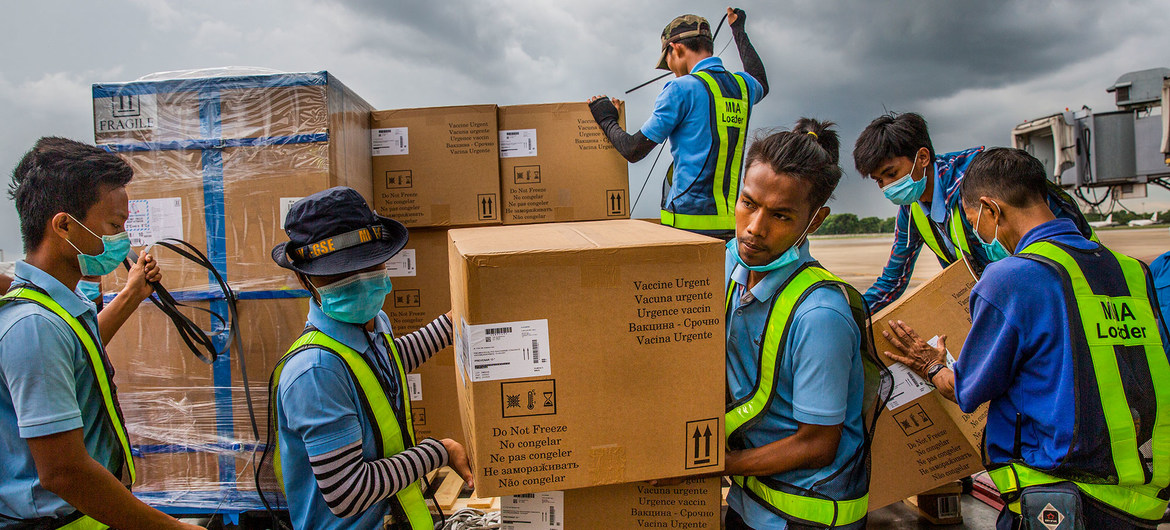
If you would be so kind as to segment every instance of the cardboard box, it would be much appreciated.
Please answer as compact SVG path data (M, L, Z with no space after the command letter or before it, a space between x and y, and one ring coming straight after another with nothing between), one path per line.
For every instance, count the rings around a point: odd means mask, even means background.
M393 277L394 290L387 299L383 308L391 320L396 337L408 334L428 324L451 309L447 231L442 229L411 229L408 245L387 264ZM420 438L431 437L438 439L451 438L461 442L465 440L459 411L453 347L447 347L408 375L408 386L411 390L413 420L416 436Z
M375 111L371 116L372 154L375 209L382 215L396 219L410 227L429 227L500 224L500 210L497 111L495 105L476 105Z
M987 409L986 403L973 414L964 414L956 404L942 397L922 379L899 363L894 363L883 356L894 377L893 398L879 418L873 442L869 508L873 510L971 475L983 469L979 450ZM963 263L956 263L872 317L877 352L895 351L881 333L891 320L901 320L927 339L937 335L946 335L948 349L954 357L958 356L971 325L968 303L971 289L975 282Z
M959 482L953 482L909 498L904 501L907 505L915 507L920 517L935 525L950 525L963 523L961 499L962 487Z
M516 224L629 218L629 182L627 161L621 157L597 125L585 103L561 103L499 107L499 148L501 188L504 204L503 224ZM624 124L624 115L619 121Z
M646 528L676 528L700 530L719 530L721 523L721 480L717 478L687 480L677 486L655 487L645 483L633 483L569 490L507 496L500 499L502 530L543 530L551 528L566 530L585 530L603 527L609 530L640 530Z
M713 472L722 470L725 379L723 304L724 251L722 241L640 221L612 221L457 229L450 231L452 298L455 319L459 396L479 497L594 486Z
M142 456L135 458L140 476L135 492L165 492L210 491L224 488L256 490L249 464L252 454L248 449L258 441L253 435L235 345L212 366L199 361L186 347L171 323L153 304L145 303L136 311L114 337L107 350L115 372L114 379L131 443ZM240 300L239 319L244 324L241 336L253 406L262 443L267 434L268 378L275 363L302 332L308 307L306 298ZM206 312L187 310L187 314L206 329L211 329ZM197 307L208 308L207 302L189 302Z
M353 187L371 201L369 115L371 107L327 72L188 79L99 84L93 86L96 143L126 158L136 173L127 190L131 203L127 228L136 247L169 237L185 239L221 265L228 281L238 290L301 289L292 273L274 265L269 252L277 243L287 240L283 228L284 214L293 202L312 193L340 185ZM157 256L165 274L164 285L173 291L206 289L209 284L207 272L160 248ZM124 271L116 271L116 282L124 281Z

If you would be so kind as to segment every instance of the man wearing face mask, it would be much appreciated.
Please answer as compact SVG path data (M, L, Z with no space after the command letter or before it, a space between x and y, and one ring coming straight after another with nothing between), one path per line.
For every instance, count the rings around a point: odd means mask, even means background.
M1157 305L1150 273L1140 262L1085 238L1071 220L1055 218L1046 202L1045 170L1042 163L1022 150L1001 148L987 151L972 162L961 188L965 214L981 241L1012 255L987 267L969 296L973 324L953 370L946 367L945 339L933 348L903 322L892 322L884 334L899 351L885 353L935 384L944 397L954 400L967 413L990 401L984 438L986 466L1006 502L997 528L1051 528L1037 522L1069 521L1061 528L1156 528L1168 504L1161 490L1170 484L1170 333Z
M864 528L867 509L869 475L867 453L869 434L864 421L867 390L876 393L877 371L866 321L869 317L860 293L816 263L810 254L806 235L816 231L830 211L826 204L843 173L837 163L838 139L830 124L802 118L793 132L776 133L754 142L748 153L744 185L735 210L736 236L727 246L727 375L728 393L726 474L732 477L726 529L772 529L817 527Z
M14 285L0 301L0 444L5 449L0 456L0 528L136 529L197 527L179 522L139 501L128 489L136 474L104 344L107 330L93 304L76 293L82 275L102 276L119 266L128 253L129 242L123 226L129 214L125 186L132 178L132 169L117 156L91 146L61 138L42 138L23 158L13 172L10 193L18 210L26 258L16 264ZM150 293L143 281L142 292Z
M985 266L1007 256L997 251L981 247L975 240L973 232L961 211L959 188L969 165L985 148L979 147L939 155L935 153L925 120L916 113L890 114L874 119L858 137L853 154L856 167L861 176L873 179L888 200L899 206L890 258L881 275L864 294L872 312L877 312L901 296L908 285L916 259L923 245L929 248L944 267L960 260L964 261L976 277ZM1092 238L1092 230L1072 197L1055 185L1047 184L1046 201L1055 216L1073 220L1083 235Z
M452 342L450 317L445 314L420 331L394 339L388 317L380 310L392 287L384 264L407 244L407 230L397 221L376 215L354 189L339 186L307 197L291 206L284 228L291 241L276 246L271 253L275 263L294 272L312 297L305 331L278 363L271 377L270 423L277 425L276 471L287 498L290 514L296 529L381 528L387 517L394 522L386 528L430 530L434 525L420 487L420 479L431 471L448 464L470 485L474 484L464 446L450 439L415 441L405 375Z

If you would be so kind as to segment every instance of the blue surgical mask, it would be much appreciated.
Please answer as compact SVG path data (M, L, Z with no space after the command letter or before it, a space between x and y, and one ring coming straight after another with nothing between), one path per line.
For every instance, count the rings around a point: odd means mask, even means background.
M988 243L979 235L978 228L984 206L981 202L976 222L973 228L974 234L982 247L989 260L993 262L1003 259L1011 255L998 239L998 221L995 226L995 231L992 242Z
M326 315L335 320L355 324L364 324L375 318L382 308L386 297L392 292L392 281L385 270L379 270L354 275L316 289L321 299L321 309Z
M101 286L100 282L96 282L82 279L77 283L77 290L82 297L87 300L94 300L99 299L102 295Z
M752 266L745 263L739 253L738 248L738 239L732 239L726 245L727 250L731 253L736 262L741 266L750 271L757 272L769 272L786 266L796 262L800 258L799 244L806 234L811 225L812 219L796 242L783 253L771 262L767 264L758 266Z
M83 252L67 239L65 240L79 253L77 257L82 275L87 276L103 276L112 272L126 259L131 247L128 233L124 231L112 236L99 236L71 215L70 217L92 235L101 239L103 243L103 252L98 255L88 255Z
M885 197L897 205L903 206L912 204L920 198L925 190L927 183L926 167L923 170L923 177L916 181L912 177L915 167L913 163L910 171L907 175L880 189Z

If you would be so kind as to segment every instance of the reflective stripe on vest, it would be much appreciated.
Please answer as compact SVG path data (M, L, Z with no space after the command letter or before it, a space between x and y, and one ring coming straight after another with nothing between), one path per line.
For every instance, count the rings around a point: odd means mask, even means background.
M942 260L948 265L953 263L958 259L945 245L942 240L942 235L931 221L918 202L914 202L911 206L911 217L913 224L928 247ZM951 232L954 233L955 228L953 221L951 224ZM952 221L956 220L952 214ZM959 230L963 230L960 225Z
M1109 296L1095 293L1076 259L1066 250L1051 242L1039 241L1023 249L1017 256L1032 259L1040 258L1062 269L1062 279L1070 290L1077 315L1069 315L1073 325L1079 319L1082 327L1069 332L1083 335L1093 372L1098 391L1109 442L1110 454L1117 475L1116 484L1094 484L1071 481L1020 465L1002 465L990 474L1003 494L1008 495L1027 487L1058 482L1074 482L1082 491L1109 505L1143 519L1159 519L1166 507L1166 501L1157 498L1158 491L1170 484L1170 363L1166 358L1155 313L1149 298L1145 271L1136 260L1100 247L1117 261L1124 278L1129 295ZM1124 390L1116 350L1118 346L1142 349L1153 386L1156 410L1151 439L1152 464L1150 480L1146 481L1146 471L1141 461L1134 418Z
M306 333L296 340L274 369L270 384L270 402L274 407L277 400L280 375L286 362L297 353L312 348L318 348L338 356L346 365L357 386L360 397L374 427L375 438L382 458L389 458L402 452L409 446L415 445L413 427L409 420L411 411L404 366L391 337L386 336L390 355L393 360L400 391L402 408L406 421L396 413L375 373L360 353L319 331L314 330ZM394 495L414 530L432 530L433 520L417 479ZM279 447L279 431L277 431L274 468L278 484L284 485ZM405 434L402 425L406 425Z
M827 284L837 284L855 292L849 285L827 270L813 264L799 269L778 294L769 315L761 344L759 378L753 392L737 402L730 404L725 417L726 434L729 440L740 435L761 419L768 409L775 394L775 380L779 361L778 354L784 346L796 307L813 290ZM868 512L868 493L860 498L834 501L815 497L794 494L771 488L756 477L733 476L731 480L782 517L829 526L846 525L860 521ZM726 308L730 309L735 282L729 282ZM854 297L851 292L848 298L851 306L864 303L859 293ZM861 333L865 333L865 324L861 321ZM862 314L866 314L865 306L861 305Z
M79 518L56 528L60 530L105 530L110 527L87 516L82 516Z
M662 224L685 230L731 230L735 229L734 208L737 200L751 106L750 95L745 80L739 75L729 74L737 83L741 97L737 98L725 96L719 84L709 72L702 70L691 74L702 81L709 94L711 105L712 144L708 156L716 156L712 184L712 196L716 210L715 214L682 214L662 209L660 219ZM731 130L738 131L732 145Z
M120 409L115 396L112 377L107 373L103 347L80 321L49 296L36 290L25 288L17 288L0 298L0 305L17 300L35 303L49 310L63 320L71 329L86 351L89 364L94 373L96 385L103 398L104 410L122 449L125 468L129 475L131 485L136 480L136 473L130 444Z

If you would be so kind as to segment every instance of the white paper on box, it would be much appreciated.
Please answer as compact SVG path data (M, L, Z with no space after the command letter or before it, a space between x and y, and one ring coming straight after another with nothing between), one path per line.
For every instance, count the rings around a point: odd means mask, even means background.
M123 131L152 130L157 128L157 96L153 94L135 94L112 97L93 98L94 112L94 123L95 133L99 134Z
M499 140L500 158L506 158L529 157L537 156L537 140L536 129L522 129L518 130L503 130L499 131Z
M409 154L409 148L408 127L398 127L396 128L389 128L375 129L371 130L371 138L372 156L383 156L404 155Z
M407 382L408 394L411 401L422 401L422 383L420 374L407 374Z
M160 240L168 238L183 239L182 198L173 198L145 199L130 200L128 206L129 215L125 224L125 229L129 234L131 245L136 247L150 245Z
M945 364L947 368L953 370L953 366L956 361L956 359L952 354L948 348L946 351L946 357ZM926 343L933 347L938 347L939 336L936 335Z
M385 267L390 277L412 277L416 276L417 259L415 258L416 254L416 249L404 249L386 262Z
M563 491L550 491L540 493L505 496L500 499L502 530L555 530L564 528L563 524L564 496Z
M477 382L551 375L548 323L547 319L534 320L476 325L464 325L463 339L458 346L465 351L460 353L465 372L469 374L472 382Z
M279 199L279 219L278 230L283 232L287 215L293 204L294 204L304 197L283 197Z
M893 381L893 392L886 406L888 410L893 411L909 403L930 392L934 389L925 380L901 363L895 363L889 367Z

